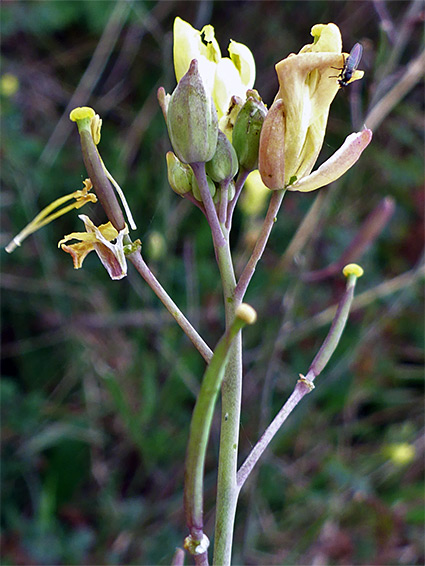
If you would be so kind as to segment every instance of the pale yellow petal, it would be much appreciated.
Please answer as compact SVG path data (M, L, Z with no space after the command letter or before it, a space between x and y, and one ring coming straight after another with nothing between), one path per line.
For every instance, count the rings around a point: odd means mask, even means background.
M239 73L241 81L245 88L245 90L250 89L254 86L256 72L254 56L248 47L241 43L231 40L228 49L231 61L232 61Z
M372 134L371 130L365 129L360 132L351 134L347 137L343 145L324 163L314 172L288 187L288 189L294 191L309 192L329 184L340 177L350 168L355 164L364 150L369 144L372 138Z

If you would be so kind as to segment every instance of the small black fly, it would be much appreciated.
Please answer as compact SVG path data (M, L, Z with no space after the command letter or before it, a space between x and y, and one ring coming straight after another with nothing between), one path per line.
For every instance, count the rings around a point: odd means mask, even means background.
M344 63L342 69L336 68L342 72L337 76L333 76L328 78L338 78L338 82L341 87L346 87L351 79L353 74L356 70L360 62L362 55L363 49L361 43L356 43L353 47L348 57L344 59Z

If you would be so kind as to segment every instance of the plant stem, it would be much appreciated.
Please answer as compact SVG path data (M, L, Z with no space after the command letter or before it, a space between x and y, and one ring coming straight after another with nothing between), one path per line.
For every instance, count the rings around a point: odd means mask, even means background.
M213 563L222 566L230 566L234 525L238 493L236 479L242 388L242 338L240 332L232 343L222 388L222 410L217 493L215 538L214 559ZM226 321L227 328L231 323L234 317L234 312L240 301L235 300L235 294L236 282L231 259L228 241L225 247L218 249L217 258L222 280L225 305Z
M286 191L285 189L273 191L268 210L259 236L251 256L239 279L235 292L235 296L237 300L242 301L248 286L255 271L257 264L263 253L271 232L273 225L275 221L284 196Z
M306 376L301 376L297 383L293 392L254 447L237 473L237 484L238 490L240 490L254 467L269 444L284 422L304 396L314 388L313 381L319 375L326 365L337 346L348 318L348 316L354 295L354 290L357 278L355 275L348 275L346 290L339 303L337 311L328 334L310 366Z
M205 458L213 415L217 397L220 389L229 352L232 342L239 331L245 323L239 318L235 318L232 325L225 333L217 345L210 363L207 368L203 378L201 387L192 416L185 466L185 481L184 504L187 524L190 530L192 544L202 540L203 536L203 479Z
M211 360L213 352L195 329L162 287L142 258L140 251L137 251L127 256L127 257L133 264L142 277L148 284L191 341L196 348L208 364Z
M222 385L222 412L218 474L214 563L223 566L230 565L234 524L238 492L236 483L237 461L239 434L242 384L242 347L241 332L239 332L232 343L228 356L224 379ZM204 163L195 163L191 165L198 184L205 208L207 218L211 229L216 258L220 273L223 289L226 324L226 332L232 326L235 315L235 310L241 301L235 299L236 280L231 255L228 234L228 230L223 231L211 196L209 192Z

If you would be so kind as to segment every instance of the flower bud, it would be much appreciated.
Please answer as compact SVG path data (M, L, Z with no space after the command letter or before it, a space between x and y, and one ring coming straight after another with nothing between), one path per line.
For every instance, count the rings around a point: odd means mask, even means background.
M258 93L254 90L247 91L247 100L239 112L233 129L232 142L238 157L240 166L249 171L257 168L259 147L260 134L264 120L267 114L267 110Z
M238 170L238 161L236 151L223 132L219 130L218 135L216 151L212 159L206 163L206 172L214 182L219 182L229 180L235 176Z
M199 187L196 180L195 176L193 174L192 185L192 193L196 200L200 201L198 202L203 202ZM214 183L210 177L206 176L208 184L208 186L211 196L214 197L216 193L216 187Z
M183 195L191 190L194 177L193 172L189 165L183 163L177 158L173 152L169 151L166 155L168 180L173 191L180 195Z
M211 160L216 150L218 130L218 124L216 111L212 99L206 90L202 79L198 71L198 64L195 58L191 63L188 72L182 77L170 98L167 110L167 126L172 146L178 158L184 163L206 162Z
M285 118L283 112L283 101L280 98L273 103L264 122L260 137L259 154L259 161L258 166L263 183L270 189L274 190L279 189L283 189L285 185L284 174L284 157L285 147L284 143L285 123Z

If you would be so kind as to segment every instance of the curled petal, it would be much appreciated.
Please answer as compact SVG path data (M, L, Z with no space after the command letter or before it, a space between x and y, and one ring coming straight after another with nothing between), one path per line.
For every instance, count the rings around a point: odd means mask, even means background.
M115 229L113 225L109 222L98 227L85 215L78 216L84 223L86 228L86 232L79 233L75 232L65 236L58 244L58 247L71 255L75 269L81 268L85 258L91 251L95 251L112 280L121 279L127 275L127 267L124 250L123 239L128 232L127 226L119 232ZM73 239L81 240L80 242L70 245L66 245L66 242ZM115 244L111 243L112 240L116 240Z
M360 132L350 134L340 148L324 163L313 173L289 186L287 190L306 192L312 191L329 184L343 175L347 170L353 166L372 139L372 130L365 129Z
M290 179L295 176L300 179L310 174L323 144L330 106L340 87L338 81L339 69L342 69L348 54L342 53L342 41L340 31L334 23L314 25L311 31L315 42L303 47L297 55L292 54L277 64L276 69L279 82L279 91L275 99L283 100L283 111L285 118L285 182L289 183ZM355 71L351 80L361 79L362 71Z

